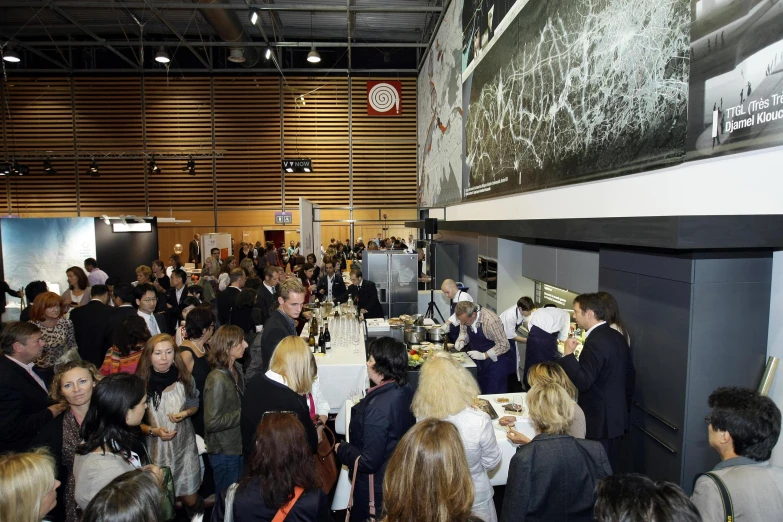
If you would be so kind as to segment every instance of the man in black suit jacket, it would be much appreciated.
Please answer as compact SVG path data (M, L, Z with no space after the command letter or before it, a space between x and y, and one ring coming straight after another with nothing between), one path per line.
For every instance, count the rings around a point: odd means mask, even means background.
M265 324L277 306L278 288L280 267L276 267L269 265L264 268L264 279L262 284L257 291L256 307L260 309L263 315L262 324Z
M189 244L189 263L194 263L197 267L200 262L200 234L195 234L193 240Z
M231 313L235 304L236 300L244 286L246 278L244 270L240 268L235 268L229 273L230 286L220 293L217 298L217 303L218 319L221 325L225 325L230 324Z
M114 313L108 318L108 322L106 336L106 341L110 347L113 343L113 337L114 333L124 319L129 316L138 314L134 306L135 300L133 285L125 283L120 283L114 286Z
M73 324L75 336L81 358L90 362L100 369L106 353L111 345L107 335L109 327L109 320L116 309L107 306L108 296L108 289L106 285L93 285L91 289L91 301L85 305L73 309L70 314L70 319Z
M579 360L573 355L578 343L576 339L569 339L565 341L564 356L558 361L579 391L578 403L584 412L586 421L586 438L596 440L603 444L613 468L617 470L617 453L619 440L628 429L631 401L635 384L635 371L626 338L605 322L606 310L602 300L597 294L580 294L574 301L574 316L579 327L588 332Z
M255 374L264 373L268 370L270 361L275 349L282 339L291 335L296 335L296 319L300 316L304 302L305 290L300 280L296 278L289 278L280 284L277 309L272 311L271 315L264 325L261 340L261 353L251 353L251 361L246 373L246 379L251 379Z
M162 333L173 334L173 330L170 329L168 320L165 312L162 313L156 312L156 308L159 296L154 286L148 283L144 283L136 286L134 290L135 303L138 315L143 318L149 329L151 335L164 334Z
M333 301L338 300L347 293L347 289L341 275L335 271L335 261L328 257L324 258L324 268L325 274L320 277L317 286L317 293L320 299Z
M39 328L30 322L12 322L7 324L0 335L0 348L3 352L0 356L0 454L11 451L20 452L25 450L32 439L45 424L62 413L68 407L61 404L49 405L47 388L41 379L32 370L35 360L41 355L44 345Z
M361 270L357 268L352 268L350 274L351 285L348 289L346 295L336 301L340 303L346 302L350 296L359 310L363 313L365 318L384 318L383 310L379 301L375 283L369 280L364 280L363 275Z

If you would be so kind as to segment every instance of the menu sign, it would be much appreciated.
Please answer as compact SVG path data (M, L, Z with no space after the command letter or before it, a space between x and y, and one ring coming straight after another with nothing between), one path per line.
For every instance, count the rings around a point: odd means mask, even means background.
M579 294L549 284L537 281L535 284L535 301L541 307L551 304L559 308L569 310L573 310L573 301Z

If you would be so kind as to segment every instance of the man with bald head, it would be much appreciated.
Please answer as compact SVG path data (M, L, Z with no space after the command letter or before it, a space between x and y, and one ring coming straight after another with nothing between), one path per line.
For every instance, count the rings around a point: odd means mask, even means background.
M449 324L449 331L448 335L450 342L454 343L459 335L460 323L455 314L455 309L458 302L464 301L473 302L472 298L467 292L460 290L452 279L447 279L443 281L441 288L442 292L451 300L450 309L450 316L447 321Z

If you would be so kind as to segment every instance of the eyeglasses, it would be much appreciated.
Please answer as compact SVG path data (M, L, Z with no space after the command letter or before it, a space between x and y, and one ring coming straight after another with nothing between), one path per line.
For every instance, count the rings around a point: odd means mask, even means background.
M274 411L270 411L264 412L261 418L261 422L263 422L264 418L268 415L275 414L286 414L294 416L297 416L296 412L290 411L272 410Z
M711 416L705 416L704 419L705 424L709 425L712 424L712 420Z
M159 299L156 297L152 297L154 298L146 298L142 299L142 302L150 303L155 302Z

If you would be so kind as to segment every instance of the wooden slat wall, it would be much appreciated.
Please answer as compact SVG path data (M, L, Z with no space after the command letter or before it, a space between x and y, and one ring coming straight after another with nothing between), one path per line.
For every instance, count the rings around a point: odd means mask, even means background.
M285 206L295 208L301 195L324 207L349 206L349 81L346 77L288 78L285 83L276 77L158 78L11 78L2 97L4 157L41 149L74 153L74 112L78 153L144 151L143 130L146 126L146 151L212 151L213 123L216 149L226 151L216 162L217 192L213 191L212 159L197 159L197 176L181 171L187 160L157 160L164 173L148 176L148 196L151 213L161 216L186 212L242 212L252 209L281 209L281 113L283 118L284 157L313 159L315 173L306 174L289 173L285 177ZM144 178L147 165L142 159L100 158L100 178L87 176L88 160L54 160L57 175L43 178L40 161L30 162L31 176L0 181L0 209L7 206L6 190L10 187L11 212L25 216L58 215L142 214L145 209ZM415 78L403 78L403 117L373 118L366 116L366 81L374 78L351 79L353 135L354 207L416 207L416 155ZM304 94L305 104L295 100Z
M289 78L283 89L285 159L312 158L314 173L285 173L286 206L297 206L299 196L304 197L318 204L349 206L349 168L348 82L346 78L325 78L319 79ZM305 101L303 106L300 96L304 96Z
M401 116L380 117L367 115L367 78L352 78L353 158L353 190L354 206L395 205L407 205L416 201L417 181L415 173L417 160L416 111L416 78L371 78L375 80L400 80L402 84Z
M281 200L280 135L280 79L267 77L215 78L215 125L217 149L226 151L225 156L217 159L217 207L226 209L246 207L278 207Z
M142 113L141 80L137 78L74 78L74 99L76 118L77 143L80 152L110 152L139 151L143 149L142 132ZM98 158L100 178L87 175L89 160L79 160L81 211L88 213L107 213L113 215L126 214L145 215L144 180L144 165L142 159L118 158ZM59 159L55 164L55 169L60 169Z

